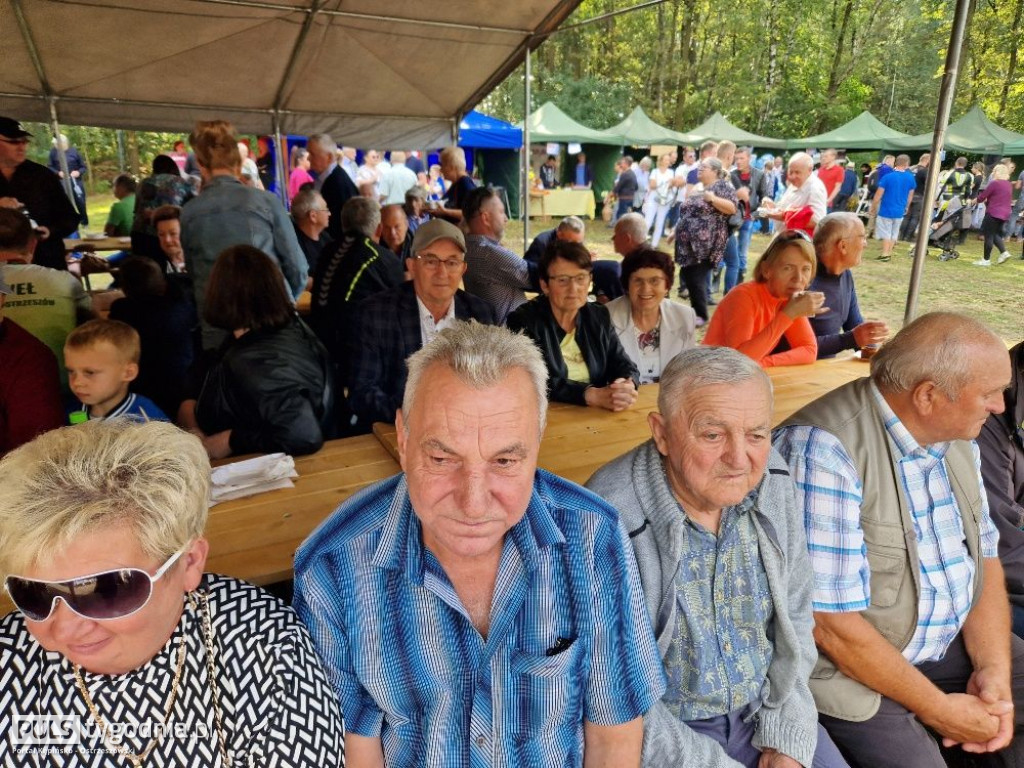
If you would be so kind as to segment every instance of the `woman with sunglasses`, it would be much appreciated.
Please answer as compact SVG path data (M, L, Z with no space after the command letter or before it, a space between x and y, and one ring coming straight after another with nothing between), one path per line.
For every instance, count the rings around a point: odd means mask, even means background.
M712 319L703 343L709 345L732 347L766 367L812 363L817 357L817 340L808 318L828 312L829 308L823 306L825 294L805 290L814 278L817 260L810 238L801 230L784 230L773 239L754 267L754 281L738 285L722 299Z
M592 263L589 251L580 243L554 240L542 256L538 265L542 295L522 305L508 316L506 323L512 331L521 331L534 340L544 357L548 370L548 394L553 401L600 407L613 411L622 411L632 406L636 399L639 382L639 371L626 354L603 305L589 303L587 298L592 274Z
M202 536L207 518L210 465L198 439L167 423L102 420L47 433L0 459L0 565L7 593L18 610L0 619L0 713L0 750L16 766L89 766L93 767L286 765L315 767L341 765L343 734L337 702L306 632L291 609L258 588L230 578L203 574L208 545ZM74 739L65 751L41 752L39 721L61 732L73 727Z

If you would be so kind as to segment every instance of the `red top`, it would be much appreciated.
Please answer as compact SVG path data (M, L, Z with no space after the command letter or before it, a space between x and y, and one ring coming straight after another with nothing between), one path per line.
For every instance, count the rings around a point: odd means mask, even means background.
M764 283L748 282L736 286L722 299L712 317L703 343L707 345L732 347L756 361L763 367L813 363L817 355L817 341L807 317L792 319L781 310L789 299L772 297ZM791 348L787 351L771 354L784 335Z
M31 440L41 433L64 425L64 413L61 402L60 385L56 358L48 347L11 320L5 318L0 324L0 416L0 456Z
M844 168L840 164L836 163L830 168L820 167L817 172L819 180L824 184L827 196L831 196L834 189L842 184L845 174Z

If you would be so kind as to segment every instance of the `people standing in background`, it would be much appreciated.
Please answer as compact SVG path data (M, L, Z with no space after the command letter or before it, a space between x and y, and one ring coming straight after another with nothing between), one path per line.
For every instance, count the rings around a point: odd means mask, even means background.
M260 190L264 189L256 162L250 156L250 149L248 141L244 140L238 140L238 148L242 159L240 177L243 183L247 185Z
M293 149L293 156L289 178L288 190L289 200L292 203L304 184L313 184L315 180L309 172L310 168L309 150L300 146Z
M674 192L673 183L676 175L670 166L671 158L670 153L664 153L658 159L657 168L647 174L649 179L646 188L646 201L644 206L645 220L648 231L654 226L651 235L652 247L656 249L659 245L668 211L674 199Z
M913 241L921 218L923 208L925 187L931 157L930 153L925 153L920 156L918 164L910 169L915 178L915 189L908 214L904 219L900 233L900 240L907 241Z
M591 188L593 180L593 172L591 166L587 164L585 153L581 152L577 155L577 163L574 169L573 182L573 186L579 188Z
M838 151L834 149L826 149L821 155L821 164L817 172L818 178L825 185L828 210L834 210L834 201L838 195L844 179L844 171L842 165L837 162Z
M895 169L881 178L872 202L872 211L876 216L876 228L875 237L882 241L882 252L875 260L889 262L894 245L899 236L900 227L910 205L916 187L915 176L908 171L909 155L901 154L895 159Z
M990 258L993 245L1000 251L996 264L1002 264L1010 258L1003 239L1003 228L1011 213L1012 205L1012 187L1009 181L1009 171L1006 165L998 164L993 168L989 182L977 197L978 203L986 203L986 210L981 229L984 236L984 246L983 257L973 262L973 266L991 266Z
M539 175L543 189L553 189L557 188L556 169L557 158L549 154L539 169Z
M66 135L60 134L59 142L65 153L75 205L79 213L81 226L88 226L89 222L86 205L86 195L84 182L88 174L88 168L77 148L71 145ZM53 138L47 166L63 180L64 174L60 165L58 149L58 138Z
M858 185L858 177L855 169L856 165L853 161L849 161L846 165L844 172L844 178L838 194L833 202L833 210L840 212L848 210L850 200L857 191Z
M113 193L117 201L111 206L104 230L104 234L109 237L126 237L130 235L133 224L137 184L134 178L127 174L121 174L114 181L112 188Z

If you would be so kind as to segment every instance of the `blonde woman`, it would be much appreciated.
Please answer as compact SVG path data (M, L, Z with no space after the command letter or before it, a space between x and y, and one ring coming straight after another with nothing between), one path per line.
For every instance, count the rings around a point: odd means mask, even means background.
M998 164L993 168L988 185L977 195L977 203L985 203L986 210L981 229L984 239L983 258L974 261L972 265L986 267L991 265L990 257L993 245L1001 251L996 264L1002 264L1011 257L1006 249L1003 237L1003 230L1012 210L1012 186L1009 180L1009 168L1003 164Z
M283 765L314 768L342 764L342 723L337 701L305 629L291 609L270 594L236 579L204 573L209 545L203 534L207 519L210 468L200 440L168 423L104 419L48 432L0 460L0 568L7 591L18 610L0 619L0 712L7 723L44 718L78 722L76 743L39 755L6 746L15 766L210 766ZM0 750L18 735L12 728L0 737Z

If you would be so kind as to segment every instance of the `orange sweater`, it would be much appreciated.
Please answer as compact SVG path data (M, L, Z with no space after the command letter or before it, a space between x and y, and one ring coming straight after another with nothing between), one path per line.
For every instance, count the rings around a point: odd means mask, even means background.
M706 345L731 347L747 355L764 367L813 363L817 354L817 341L807 316L793 320L781 310L789 299L772 297L764 283L748 282L735 287L722 299L713 315L703 342ZM770 354L784 335L791 348L784 352Z

